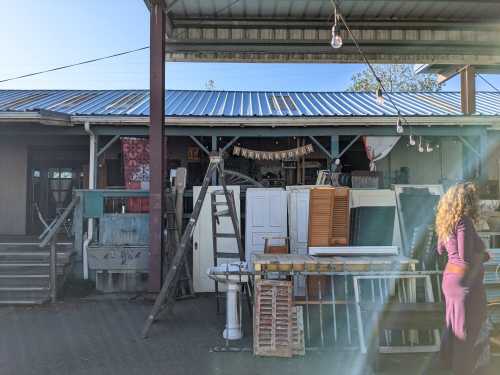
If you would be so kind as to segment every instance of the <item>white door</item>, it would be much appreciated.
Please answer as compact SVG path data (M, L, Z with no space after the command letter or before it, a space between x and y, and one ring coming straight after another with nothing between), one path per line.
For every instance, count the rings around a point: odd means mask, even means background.
M289 235L290 241L290 253L300 255L308 255L308 237L309 215L309 201L310 187L298 186L287 186L288 194L288 205L289 227L290 231ZM305 296L305 278L302 276L294 276L294 294L297 296Z
M280 188L249 188L246 192L246 220L245 243L245 255L246 261L251 263L253 253L263 253L264 248L265 237L287 237L287 192ZM274 244L280 244L282 241L269 241Z
M221 190L222 186L209 186L193 235L193 285L196 292L215 292L215 286L214 281L208 277L207 270L214 265L213 253L212 230L211 203L211 197L210 193L215 190ZM233 238L219 238L217 243L219 252L227 252L238 253L237 241ZM217 229L218 233L234 233L233 227L230 217L220 217ZM227 189L233 191L238 219L238 223L241 231L240 216L240 186L228 186ZM193 186L193 207L199 195L201 188L200 186ZM239 259L222 259L218 258L218 264L236 262ZM226 201L224 195L217 195L217 201L222 202ZM224 206L218 209L223 210Z

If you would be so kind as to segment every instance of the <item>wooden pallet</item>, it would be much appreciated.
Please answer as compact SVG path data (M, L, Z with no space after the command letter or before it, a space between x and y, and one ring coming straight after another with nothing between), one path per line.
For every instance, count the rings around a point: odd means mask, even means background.
M298 348L298 344L294 345L292 324L293 312L293 290L291 281L269 280L259 280L255 285L254 326L254 354L260 356L292 357L294 351L294 347Z

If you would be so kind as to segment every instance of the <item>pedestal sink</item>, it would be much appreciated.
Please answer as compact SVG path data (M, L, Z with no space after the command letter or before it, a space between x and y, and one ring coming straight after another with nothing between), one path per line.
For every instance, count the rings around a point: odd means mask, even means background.
M241 322L239 310L238 298L238 294L241 290L241 284L248 282L248 270L246 262L239 262L235 263L231 263L218 265L218 266L209 268L207 272L209 277L218 282L226 284L227 288L226 295L226 326L223 332L224 339L231 340L237 340L242 338Z

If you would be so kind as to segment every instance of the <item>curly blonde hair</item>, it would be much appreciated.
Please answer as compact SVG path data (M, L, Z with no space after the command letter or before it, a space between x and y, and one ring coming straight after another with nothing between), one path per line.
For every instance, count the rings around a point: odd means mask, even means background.
M460 183L450 187L446 193L441 198L437 207L436 222L436 230L439 240L444 241L448 239L455 229L458 222L465 216L469 217L473 222L477 222L478 216L479 197L476 186L472 183L466 182L468 183Z

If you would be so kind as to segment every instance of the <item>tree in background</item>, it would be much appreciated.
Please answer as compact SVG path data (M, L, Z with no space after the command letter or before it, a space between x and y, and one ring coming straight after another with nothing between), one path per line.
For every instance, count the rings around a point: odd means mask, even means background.
M372 66L380 79L383 85L388 92L396 92L398 91L407 92L441 91L441 87L438 83L435 75L427 74L415 74L413 65L405 64L381 64ZM376 91L379 85L370 69L367 66L364 70L355 74L351 78L352 83L347 90L358 92L361 91Z

